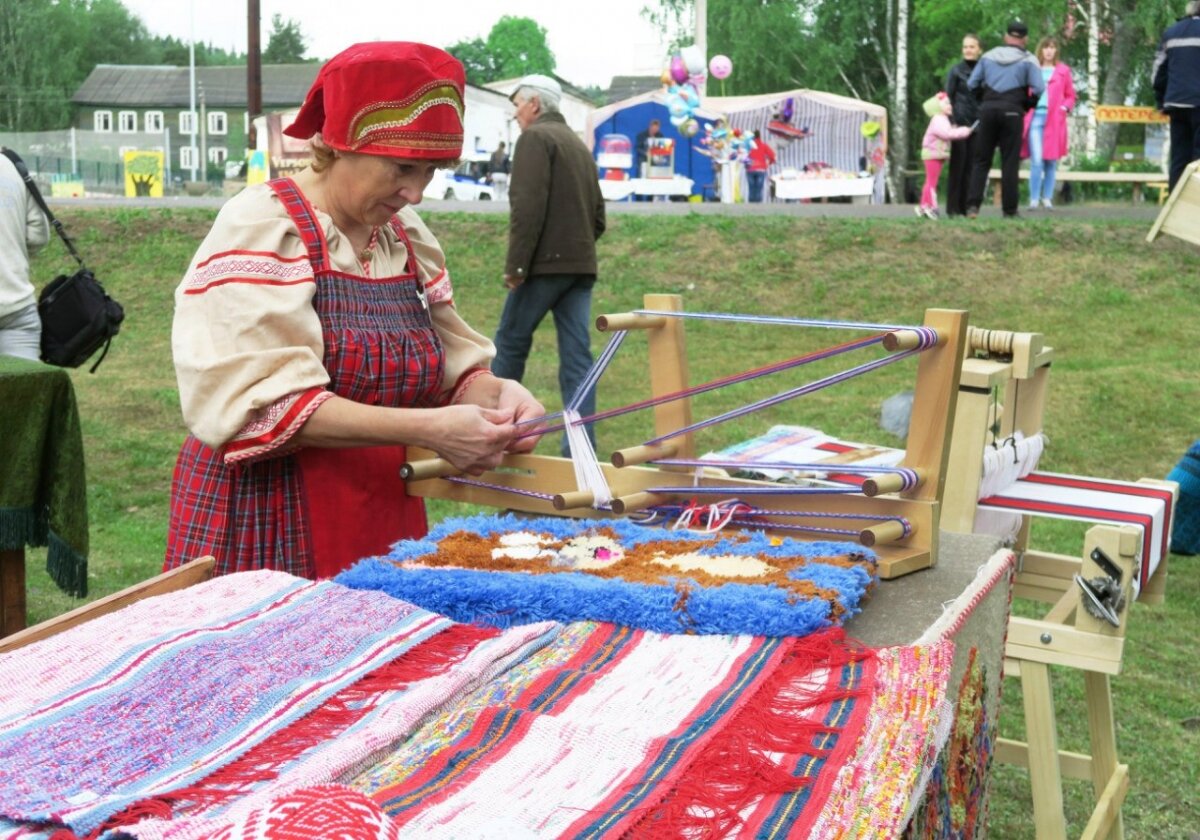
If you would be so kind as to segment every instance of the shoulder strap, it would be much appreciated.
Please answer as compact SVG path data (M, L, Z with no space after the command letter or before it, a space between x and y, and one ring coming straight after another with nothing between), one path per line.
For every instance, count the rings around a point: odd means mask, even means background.
M12 149L4 148L2 152L14 165L36 203L45 214L71 254L81 267L86 268L84 262L74 246L72 240L68 237L62 224L49 208L21 158Z

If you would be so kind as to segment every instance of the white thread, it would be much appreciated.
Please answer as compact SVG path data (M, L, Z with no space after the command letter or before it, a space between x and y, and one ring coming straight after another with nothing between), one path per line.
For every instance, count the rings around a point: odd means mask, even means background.
M593 494L593 507L598 508L609 504L613 498L604 474L597 460L595 452L588 437L584 426L580 421L581 416L578 410L565 408L562 412L565 426L564 430L570 449L577 487L580 491L587 491Z

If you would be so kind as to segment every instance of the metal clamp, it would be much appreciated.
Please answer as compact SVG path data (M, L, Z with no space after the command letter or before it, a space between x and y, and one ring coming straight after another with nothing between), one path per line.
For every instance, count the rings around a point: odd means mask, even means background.
M1120 568L1099 547L1095 547L1089 556L1105 574L1088 580L1079 574L1074 575L1074 580L1080 587L1084 595L1083 606L1090 615L1106 621L1115 628L1120 626L1119 614L1123 611L1127 600L1121 586L1123 575Z

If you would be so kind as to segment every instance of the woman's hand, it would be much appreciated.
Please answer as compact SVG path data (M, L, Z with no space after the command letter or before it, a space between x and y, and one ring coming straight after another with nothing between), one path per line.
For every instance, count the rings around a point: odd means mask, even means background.
M544 406L522 385L514 380L499 379L500 389L497 399L497 410L511 412L512 422L517 424L545 416ZM532 451L540 438L539 434L511 441L507 451L517 453L526 453ZM516 431L518 435L525 434L538 428L542 425L518 425Z
M512 411L484 408L476 405L460 404L432 410L435 415L422 444L435 452L463 472L476 476L499 465L502 455L518 430L512 423Z

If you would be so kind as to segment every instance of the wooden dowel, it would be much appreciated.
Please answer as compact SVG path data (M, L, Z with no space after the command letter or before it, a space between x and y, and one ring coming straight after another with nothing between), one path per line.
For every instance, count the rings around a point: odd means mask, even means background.
M678 451L678 444L674 442L666 442L660 445L652 446L642 445L615 451L612 455L611 462L617 468L641 464L657 459L674 457Z
M916 349L920 344L920 335L916 332L912 330L899 330L888 333L884 336L883 345L888 352L893 352Z
M889 520L862 530L859 535L859 540L862 545L869 547L896 542L905 538L904 525L896 520ZM908 535L911 536L912 530Z
M869 477L862 483L862 492L869 497L873 497L884 494L900 492L905 489L903 476L897 473L890 473ZM921 486L925 480L925 471L917 469L917 483L912 487L906 489L914 489Z
M448 461L440 458L434 458L404 463L400 468L400 477L406 481L416 481L459 474L461 472Z
M613 512L619 515L623 515L627 513L644 509L662 501L663 497L657 494L645 492L639 492L627 496L617 497L612 500L611 505Z
M587 491L572 491L555 495L552 501L555 510L561 511L571 509L594 506L595 497L593 492Z
M596 320L596 327L600 332L640 329L654 329L664 326L668 320L663 316L654 316L631 313L618 313L598 316Z

